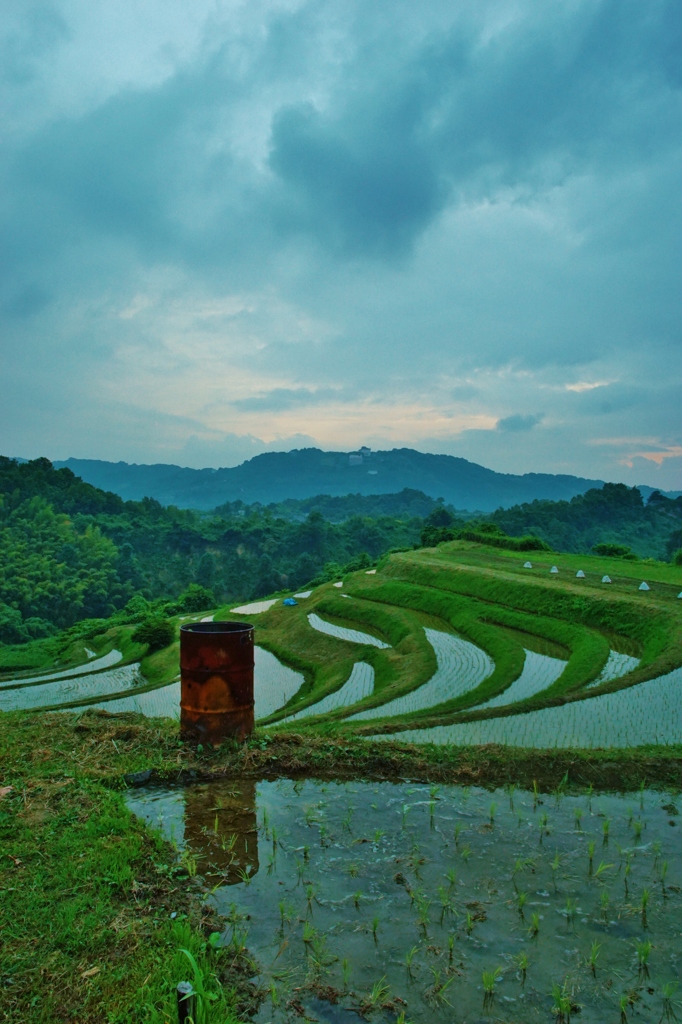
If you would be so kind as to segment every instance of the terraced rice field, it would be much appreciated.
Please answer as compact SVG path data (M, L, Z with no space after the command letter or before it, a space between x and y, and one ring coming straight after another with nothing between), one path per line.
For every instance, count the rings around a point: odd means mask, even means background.
M432 707L474 689L492 673L494 666L491 659L481 649L457 636L432 629L426 628L425 633L436 654L437 671L429 681L414 691L374 708L359 712L349 717L350 721L397 716Z
M83 699L105 695L134 687L142 682L139 672L139 664L125 666L115 669L76 676L59 677L48 682L0 691L0 711L9 711L54 706Z
M620 678L639 666L640 659L611 650L609 656L608 661L595 681L589 686L596 686L614 679Z
M308 615L308 622L312 628L331 637L353 643L362 644L367 644L382 649L386 649L391 646L380 640L376 637L364 632L334 624L326 621L316 614L313 613Z
M479 710L516 703L536 695L553 684L560 677L566 666L565 661L528 650L524 650L525 660L522 674L507 690L483 704L477 706Z
M383 735L375 739L397 739L404 742L465 745L496 744L532 748L567 747L582 748L632 747L650 744L666 745L680 743L682 739L682 669L678 668L666 675L625 689L583 700L575 700L564 705L516 715Z
M301 711L280 720L277 724L278 726L315 715L323 715L342 708L349 707L372 694L374 687L374 669L365 662L358 662L354 666L348 679L341 688L316 703L305 708Z

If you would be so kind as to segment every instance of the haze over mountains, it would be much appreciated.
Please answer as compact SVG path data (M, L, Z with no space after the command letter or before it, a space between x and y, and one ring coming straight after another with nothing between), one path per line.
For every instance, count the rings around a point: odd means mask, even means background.
M532 473L517 475L499 473L462 458L424 453L408 448L374 452L364 449L359 452L327 452L313 448L277 453L263 453L233 468L199 470L163 464L145 465L74 459L53 463L56 468L67 467L87 482L132 501L151 496L165 505L208 510L229 501L272 503L291 498L306 498L321 494L336 496L357 493L365 495L395 493L407 488L419 490L435 498L439 497L459 509L487 512L536 499L569 499L604 482L574 476Z

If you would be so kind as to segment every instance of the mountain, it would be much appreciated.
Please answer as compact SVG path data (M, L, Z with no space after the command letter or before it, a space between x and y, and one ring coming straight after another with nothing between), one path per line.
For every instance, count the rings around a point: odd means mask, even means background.
M487 512L538 499L568 500L604 482L574 476L533 473L518 475L499 473L458 457L423 453L407 448L373 452L326 452L312 448L286 452L261 454L233 468L199 470L163 464L145 465L74 459L53 463L56 468L67 467L85 481L130 501L151 497L166 505L207 510L229 502L271 504L291 498L302 499L321 494L336 496L351 494L373 495L399 492L406 488L422 491L433 498L441 497L456 508Z

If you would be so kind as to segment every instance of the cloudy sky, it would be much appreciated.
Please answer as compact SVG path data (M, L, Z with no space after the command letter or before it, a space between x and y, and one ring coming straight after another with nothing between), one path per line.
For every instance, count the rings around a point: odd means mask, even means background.
M678 0L342 0L115 0L30 0L2 4L0 64L2 275L0 281L0 448L11 455L231 466L265 449L409 446L464 456L499 470L564 472L682 489L682 281L682 6Z

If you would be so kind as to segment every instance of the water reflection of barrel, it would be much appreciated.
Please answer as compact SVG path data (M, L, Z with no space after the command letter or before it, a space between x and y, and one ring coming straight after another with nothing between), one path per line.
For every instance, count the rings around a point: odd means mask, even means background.
M198 741L218 746L226 737L242 739L253 731L254 721L254 633L252 624L237 622L199 622L182 625L180 632L181 700L181 732L183 739Z
M223 784L197 785L189 787L184 791L185 809L184 839L186 846L196 859L198 872L209 880L221 880L223 884L231 885L244 881L245 877L254 875L259 868L256 810L256 783L248 779Z

